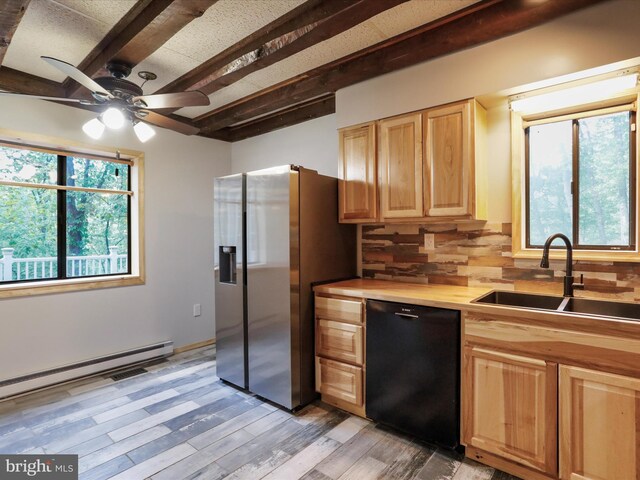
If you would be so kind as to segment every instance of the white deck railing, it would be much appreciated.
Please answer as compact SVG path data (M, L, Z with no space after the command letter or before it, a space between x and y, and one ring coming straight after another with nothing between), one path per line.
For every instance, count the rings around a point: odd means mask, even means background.
M1 248L2 256L0 260L0 281L9 281L39 279L53 278L57 277L57 257L19 258L13 258L14 248ZM67 277L89 276L121 273L128 272L127 254L118 254L118 247L109 247L109 255L71 256L67 256Z

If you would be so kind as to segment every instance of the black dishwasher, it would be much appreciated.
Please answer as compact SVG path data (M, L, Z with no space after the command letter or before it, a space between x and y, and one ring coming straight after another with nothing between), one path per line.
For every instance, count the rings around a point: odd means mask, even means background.
M391 426L422 439L452 449L459 446L460 415L460 311L369 300L367 305L366 352L366 415L374 421Z

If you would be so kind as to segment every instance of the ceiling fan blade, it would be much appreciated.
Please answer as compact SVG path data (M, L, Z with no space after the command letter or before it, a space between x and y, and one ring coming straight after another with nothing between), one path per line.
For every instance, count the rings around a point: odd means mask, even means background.
M60 102L79 103L85 105L100 105L100 103L87 100L83 99L79 99L62 97L53 97L47 96L26 94L10 92L0 92L0 95L7 96L11 96L27 98L47 100L51 101Z
M132 99L135 105L139 101L144 102L146 108L152 109L177 108L195 106L206 106L210 104L209 96L199 91L192 91L173 93L137 96Z
M42 59L68 76L91 91L105 96L111 98L110 92L105 89L96 82L74 66L68 63L51 57L41 56Z
M178 121L166 116L150 111L140 111L136 113L136 117L147 123L179 132L186 135L193 135L198 133L200 129L191 125Z

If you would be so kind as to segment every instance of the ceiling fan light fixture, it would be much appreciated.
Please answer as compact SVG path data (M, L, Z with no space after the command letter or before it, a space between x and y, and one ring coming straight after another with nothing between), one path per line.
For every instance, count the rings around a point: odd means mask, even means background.
M145 123L141 122L135 123L133 128L136 135L140 142L144 143L153 137L156 133L154 129Z
M123 113L120 109L113 107L109 107L101 116L101 120L103 124L107 127L111 129L119 129L123 127L125 122L125 117Z
M90 137L96 140L100 138L103 134L105 130L105 126L97 117L85 123L82 127L82 130Z

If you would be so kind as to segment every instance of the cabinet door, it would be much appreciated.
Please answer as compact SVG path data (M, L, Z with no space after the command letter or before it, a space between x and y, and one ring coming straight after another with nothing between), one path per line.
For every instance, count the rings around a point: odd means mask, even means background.
M379 122L380 134L380 144L381 214L384 219L401 218L419 218L423 216L422 190L422 141L421 114L407 116L385 120Z
M540 360L473 347L465 347L464 381L463 434L466 444L537 470L556 475L557 466L557 365Z
M375 123L339 130L339 218L341 222L350 223L356 223L368 221L376 221L378 216L376 148L375 129Z
M574 367L560 366L560 475L563 480L637 480L640 476L640 444L639 440L640 410L640 379Z
M473 174L474 162L472 161L473 149L472 100L466 102L444 107L431 109L424 113L425 160L424 179L424 203L426 216L462 216L471 215L473 211L473 193L474 183Z

